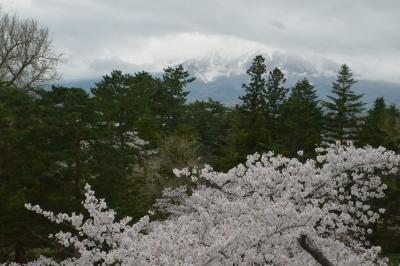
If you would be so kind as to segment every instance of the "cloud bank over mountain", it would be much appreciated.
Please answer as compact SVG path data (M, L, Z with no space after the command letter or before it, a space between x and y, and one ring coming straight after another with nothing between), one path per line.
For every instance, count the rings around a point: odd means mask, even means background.
M254 54L266 55L269 68L277 66L283 69L288 77L288 86L306 76L320 88L320 95L325 95L340 64L345 63L349 65L360 82L356 85L357 91L365 93L370 97L384 95L391 101L397 101L396 95L400 94L400 51L397 46L400 41L399 23L400 0L378 1L374 0L332 1L308 0L304 1L288 0L202 0L137 1L123 0L0 0L0 5L5 12L14 12L21 16L30 17L49 27L56 49L65 54L65 62L59 67L63 84L82 84L89 88L93 81L115 69L130 73L143 70L158 74L165 66L180 63L184 63L198 79L192 86L191 99L211 97L233 104L242 91L241 85L246 79L245 72Z
M314 56L309 58L291 54L276 51L271 53L262 52L256 53L249 53L233 58L224 58L218 55L210 57L203 58L199 60L188 60L181 63L191 72L191 73L204 82L211 82L220 77L227 77L244 74L249 67L253 58L258 54L262 54L266 59L267 67L270 69L277 67L283 70L287 74L303 75L304 76L321 76L319 75L331 76L335 75L340 65L332 60L326 58Z
M245 57L250 53L266 52L271 55L274 51L309 58L325 58L340 63L347 63L364 79L400 82L400 51L397 46L400 41L399 17L400 1L394 0L377 1L373 0L355 0L350 2L345 0L328 1L312 0L301 1L291 0L202 0L137 1L123 0L0 0L3 10L34 18L44 25L48 26L56 48L65 54L65 63L60 67L60 71L65 80L95 78L117 68L130 72L143 69L153 72L160 71L163 66L188 60L199 61L206 57L215 58L220 57L228 62L240 62L239 58ZM212 72L206 72L204 78L212 80L225 70L214 67ZM290 56L288 60L300 60ZM314 71L311 66L307 71Z
M197 61L188 61L184 64L198 79L190 86L189 100L205 100L209 97L225 103L231 105L238 103L238 97L244 93L241 84L248 82L248 77L245 72L249 66L255 54L240 58L236 61L224 61L219 58ZM316 57L308 58L274 51L271 55L265 54L268 70L278 66L283 71L287 77L286 87L291 87L299 80L306 78L318 89L318 95L323 99L330 93L331 83L335 80L340 64L331 60L321 57ZM364 99L369 105L378 97L382 97L386 98L387 102L400 105L400 84L396 83L379 80L368 80L355 73L355 79L359 81L354 85L354 90L358 93L365 94Z
M244 93L242 84L248 82L248 77L246 71L250 65L256 53L247 53L235 58L225 58L220 55L205 57L199 60L189 60L178 62L183 64L196 79L189 87L190 94L188 96L189 101L202 100L206 100L210 97L221 102L232 106L239 102L238 97ZM291 87L299 80L306 78L318 89L318 94L322 100L330 93L331 83L335 80L340 64L331 60L321 57L315 57L309 58L278 52L274 52L270 53L264 52L268 69L272 69L278 67L283 70L287 78L286 86ZM364 99L369 105L378 97L385 97L388 102L400 105L400 84L396 83L379 80L368 80L363 78L355 73L355 77L358 81L354 86L354 90L358 93L365 94ZM88 89L93 86L101 77L93 79L87 79L64 81L60 83L67 86L73 86L82 87ZM118 65L125 69L130 69L130 65ZM160 74L159 69L151 72L156 75ZM127 73L135 73L128 70Z

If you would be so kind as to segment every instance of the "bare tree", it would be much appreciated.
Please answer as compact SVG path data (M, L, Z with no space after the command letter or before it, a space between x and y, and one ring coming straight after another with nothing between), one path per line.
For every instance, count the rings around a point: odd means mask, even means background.
M39 25L34 19L22 19L14 15L0 14L0 88L6 86L13 86L17 88L26 89L33 86L41 84L45 82L53 80L57 77L56 68L61 59L61 55L56 53L53 48L51 40L49 38L48 29Z

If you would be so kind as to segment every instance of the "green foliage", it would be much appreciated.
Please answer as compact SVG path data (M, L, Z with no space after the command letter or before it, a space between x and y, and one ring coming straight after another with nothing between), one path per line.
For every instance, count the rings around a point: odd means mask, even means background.
M279 140L280 134L279 124L281 123L282 113L282 107L288 91L284 86L286 80L283 73L277 68L270 71L266 80L267 69L265 63L265 59L260 55L255 57L252 64L247 72L250 78L249 84L244 84L245 91L245 95L240 97L242 104L236 108L235 115L232 120L232 136L230 142L236 148L227 151L230 155L232 164L242 161L245 155L257 152L261 152L269 150L282 151Z
M229 108L214 100L187 102L187 86L194 80L182 65L165 68L162 77L157 77L143 71L132 75L116 70L105 76L92 89L90 94L79 88L52 87L46 90L37 88L24 91L5 87L0 90L0 206L0 260L15 260L23 262L45 252L61 257L72 250L59 251L50 240L39 237L58 230L45 220L26 211L22 205L26 202L37 203L48 209L63 212L78 209L83 185L88 181L101 197L105 197L112 207L122 216L128 215L136 219L144 215L166 187L188 185L187 180L174 177L172 168L194 167L206 162L219 170L228 170L233 166L244 161L246 154L271 150L291 156L297 156L297 150L303 150L306 159L314 154L314 148L321 144L323 135L328 141L339 140L355 140L360 145L384 146L398 152L400 141L400 115L395 106L387 106L382 98L377 99L364 120L360 119L363 108L362 95L357 95L350 89L354 81L349 67L342 65L328 101L324 102L325 115L322 110L314 87L305 79L296 83L288 96L284 75L277 67L268 73L263 56L256 56L248 70L249 82L243 85L245 92L237 108ZM373 243L382 244L387 252L398 252L392 238L398 233L390 229L399 225L400 210L399 199L400 185L397 177L389 177L384 181L388 184L387 197L371 204L388 209L378 227L378 233L371 237ZM133 144L138 135L147 141L141 148ZM143 150L156 150L156 153L147 153Z
M271 72L270 70L266 86L266 91L267 113L267 122L270 132L268 142L268 149L274 150L278 152L282 152L282 147L280 147L278 138L280 137L279 126L282 122L282 107L285 100L288 89L283 86L286 81L283 73L278 68L274 68Z
M297 151L303 150L305 158L311 157L314 153L315 148L320 145L321 141L322 125L322 120L323 116L321 108L318 101L315 88L310 84L308 80L304 79L304 80L297 82L290 95L283 105L282 110L281 122L279 126L281 134L279 140L285 154L292 156L296 156Z
M400 265L400 254L388 254L385 256L389 258L389 265L396 266Z
M353 75L350 69L347 65L342 65L339 71L336 82L332 82L332 95L327 96L329 100L322 102L326 110L326 128L325 137L326 141L331 142L339 141L344 142L349 140L353 141L357 140L357 136L359 129L361 113L364 109L365 104L362 100L363 95L357 95L351 90L351 86L357 82L353 79Z
M274 68L271 72L270 70L266 86L266 94L265 96L267 104L267 110L268 114L271 119L275 119L279 116L281 107L286 97L288 89L283 86L286 81L284 75L279 68Z
M248 113L252 116L254 120L261 116L265 115L266 111L266 97L265 99L266 91L266 82L264 77L266 73L265 57L258 55L253 60L252 64L247 72L250 78L249 84L243 84L242 86L245 90L245 95L238 97L242 100L241 110Z
M87 182L91 183L100 196L108 198L111 205L123 216L130 214L136 218L141 217L151 204L153 197L142 192L143 188L137 185L148 182L135 170L143 166L147 158L132 144L137 132L149 138L153 147L167 131L169 121L178 122L176 114L184 113L186 92L182 91L187 83L192 81L182 66L175 68L167 68L163 79L156 78L143 71L131 76L116 70L102 79L92 91L93 97L83 90L78 88L53 87L49 90L33 89L27 92L11 88L2 88L0 92L0 195L2 199L1 209L5 214L0 219L1 225L9 225L0 227L1 239L0 248L6 257L15 252L15 260L22 262L33 253L32 248L49 248L48 240L36 237L46 235L55 229L45 221L39 221L23 208L25 202L37 203L55 211L68 211L79 209L82 187ZM156 193L160 193L162 187L158 187Z
M32 169L29 169L35 165L34 150L28 145L30 137L29 130L36 122L33 116L33 99L25 92L9 87L3 87L0 91L0 194L0 210L2 214L0 217L0 242L3 247L2 253L8 254L14 249L17 251L24 252L19 248L23 242L30 238L27 234L29 223L37 220L24 210L24 203L36 195L38 187L37 184L38 179L32 179ZM29 245L39 245L38 241L29 241ZM16 259L19 254L15 254Z
M382 146L397 151L399 150L400 138L400 132L399 123L400 114L396 107L392 105L388 107L385 103L384 99L382 97L376 99L372 108L368 112L367 116L365 117L364 122L359 138L360 144L367 144L371 145L375 147Z
M185 90L186 86L195 80L195 78L191 77L188 71L186 71L182 65L179 65L175 67L168 67L164 69L164 73L162 79L162 85L159 89L157 93L158 107L157 113L161 118L163 127L170 132L175 131L182 123L184 118L186 98L189 92Z
M88 156L74 148L74 141L79 132L83 133L85 129L78 117L80 112L78 107L81 103L79 99L86 96L72 89L68 103L66 103L68 111L61 111L64 107L61 98L65 99L57 88L51 98L47 92L45 97L41 90L36 93L7 88L1 91L0 105L3 107L0 116L2 133L0 137L1 148L0 163L1 167L0 174L0 196L2 200L0 207L3 214L0 219L0 224L5 225L0 227L1 241L5 243L7 254L14 250L16 261L25 261L31 248L49 247L48 239L38 236L47 234L56 229L46 221L33 216L23 208L25 202L39 203L57 210L69 210L76 209L80 200L81 187L76 183L79 170L85 172L85 160ZM73 162L82 159L82 167L76 165L70 168Z
M265 58L259 55L254 58L251 67L246 71L250 79L249 84L243 84L242 86L245 90L245 94L239 98L242 102L242 104L236 108L236 115L233 126L236 130L232 139L233 144L241 153L241 159L243 159L243 155L251 154L257 151L265 150L267 147L267 142L269 134L267 124L267 110L266 87L266 82L265 78L266 72Z
M219 162L224 156L222 149L226 144L226 138L229 127L229 114L230 110L220 103L209 98L208 101L196 101L188 105L185 123L197 138L200 144L200 152L204 161L219 169L223 166Z
M370 145L374 147L383 146L396 152L400 152L400 126L399 124L400 114L394 105L387 106L383 98L377 98L366 116L360 135L359 141L361 145ZM388 176L383 181L388 187L385 193L385 197L372 203L379 208L385 208L386 210L381 219L374 233L371 238L372 242L384 246L384 252L395 252L399 250L400 246L398 240L400 237L400 230L398 229L400 225L400 181L398 176Z
M95 111L101 115L106 127L114 132L118 137L119 143L123 149L129 149L124 138L124 132L135 131L142 135L146 135L149 140L153 141L157 138L155 132L161 128L161 120L153 115L157 104L155 97L161 85L161 81L153 77L147 72L139 72L134 75L124 74L120 71L113 71L110 76L106 75L91 91L94 96Z

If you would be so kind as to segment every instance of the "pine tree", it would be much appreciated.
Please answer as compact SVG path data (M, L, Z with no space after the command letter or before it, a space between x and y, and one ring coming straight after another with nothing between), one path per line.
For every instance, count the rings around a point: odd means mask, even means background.
M387 148L395 151L398 152L400 151L400 112L397 107L393 104L391 104L386 110L386 114L384 118L383 129L384 135L388 137L384 140L386 141L384 145Z
M284 83L286 82L286 78L279 68L274 68L271 72L270 70L266 86L266 96L265 94L266 102L267 113L268 123L269 128L270 126L269 145L269 149L278 149L278 138L279 134L278 129L281 122L280 118L282 111L282 106L286 97L288 89L284 87Z
M188 105L188 110L185 123L187 124L198 139L200 144L200 149L202 156L207 163L211 164L214 168L219 166L219 162L225 155L221 150L225 143L224 138L226 137L229 126L228 119L228 113L230 110L222 104L209 98L207 101L196 101Z
M380 205L387 210L383 215L383 229L387 232L380 235L390 235L392 239L400 239L400 232L392 229L400 226L400 185L400 180L397 175L392 175L383 180L387 184L388 188L385 192L386 195L384 199L379 200ZM385 137L381 146L399 153L400 151L400 112L394 104L391 104L386 110L382 127L383 127L383 134ZM400 245L396 240L394 244L390 239L386 238L384 242L382 240L377 244L384 245L388 251L400 250ZM394 227L391 228L387 227L390 223Z
M34 107L34 99L24 90L20 90L10 86L0 88L0 197L1 201L0 206L0 248L0 260L3 262L13 256L12 260L22 263L26 262L29 257L28 246L42 246L43 242L36 238L32 238L32 231L43 233L51 233L45 229L49 227L48 223L43 224L28 213L24 207L25 203L30 200L35 199L43 180L42 176L36 176L37 171L43 165L37 157L36 148L41 146L40 143L31 142L31 131L38 122ZM46 199L49 195L42 194ZM33 224L37 226L30 226Z
M382 146L398 153L400 149L400 128L399 121L400 115L398 109L393 105L387 106L382 96L376 99L373 106L368 112L360 134L360 145L370 145L374 147ZM376 208L385 208L386 210L384 214L382 214L382 223L376 226L376 232L370 237L374 244L379 245L383 245L388 252L396 248L396 244L392 243L390 238L394 239L399 238L399 233L395 230L391 229L388 225L391 224L392 228L400 225L398 218L400 214L400 207L399 203L400 197L400 181L397 175L391 175L383 178L383 182L389 187L385 190L385 197L371 203ZM384 237L388 235L392 236L389 238Z
M360 144L364 145L368 144L374 146L372 147L377 147L384 144L387 137L384 131L384 125L388 112L383 96L375 100L373 107L369 110L367 115L365 118L364 122L359 138Z
M361 120L361 115L365 104L362 100L363 95L358 95L351 89L352 85L357 82L353 78L353 74L348 66L344 64L341 67L338 74L336 82L332 82L332 96L328 96L329 101L324 101L323 104L326 110L326 124L325 141L332 142L338 141L342 142L349 141L355 141L358 133Z
M165 129L169 131L173 131L177 129L179 125L182 120L185 110L186 97L190 93L184 89L196 79L190 76L189 72L181 65L179 65L175 67L169 67L165 68L162 79L162 83L157 92L156 98L158 105L157 113L161 118Z
M289 97L282 107L281 128L281 132L279 140L284 148L284 152L288 155L292 156L296 155L297 151L302 150L306 158L311 157L314 153L314 149L321 143L322 123L322 110L319 104L314 86L312 86L306 78L304 80L297 82L293 88Z
M266 86L266 91L267 107L269 115L274 119L279 115L279 110L283 103L287 95L288 89L284 87L284 83L286 82L286 78L279 68L275 68L269 72L269 75Z
M241 85L245 90L245 94L239 98L242 102L242 104L236 107L236 112L237 116L234 122L235 133L234 140L238 157L242 158L247 155L259 151L261 152L266 150L267 146L268 133L266 120L267 116L266 89L266 84L265 75L267 71L264 57L258 54L253 60L252 64L247 71L250 78L250 83Z
M260 116L264 116L266 112L266 101L265 97L266 93L266 82L264 77L267 71L264 57L258 54L253 60L252 64L248 70L247 69L247 73L250 77L250 81L249 84L243 84L242 86L245 90L245 95L238 98L242 101L241 110L250 114L255 119Z
M81 191L87 181L87 178L94 175L96 171L91 167L92 161L92 155L90 149L90 145L96 137L93 127L97 115L93 111L91 101L87 92L79 88L69 88L54 86L50 90L38 89L36 91L38 98L36 102L37 112L42 123L36 127L38 128L34 131L37 136L42 138L47 145L43 145L43 149L39 151L43 153L55 151L51 159L57 161L59 165L64 165L57 170L57 178L67 180L71 184L63 184L65 190L70 187L70 199L73 199L78 206L81 199Z
M108 131L116 131L114 133L117 137L121 146L124 146L124 142L123 133L129 130L128 125L127 116L127 110L133 109L123 105L129 100L127 96L131 76L123 73L118 70L113 70L110 75L105 75L100 82L96 83L94 88L91 89L91 93L94 95L94 101L95 111L99 113L104 124L104 128ZM136 119L136 116L128 116L132 119ZM129 105L134 105L131 101Z
M400 149L400 126L399 122L400 116L399 110L393 105L387 106L384 101L383 96L375 100L373 107L369 110L364 122L362 129L360 133L360 144L365 145L370 145L376 147L383 146L391 150L398 152Z
M156 134L161 128L161 120L156 117L156 96L161 83L160 79L154 77L147 72L143 71L135 73L134 75L124 74L120 71L116 70L109 75L105 75L101 81L97 83L95 87L91 90L94 96L94 102L97 112L101 115L104 122L108 129L113 129L117 137L118 143L122 149L129 150L129 146L126 145L125 134L131 131L137 131L141 135L146 135L149 140L153 141L157 138Z
M138 218L150 204L148 194L151 193L144 188L147 181L144 174L137 170L145 167L136 145L132 145L132 140L136 131L139 136L146 136L146 141L151 141L150 145L154 147L162 129L160 119L156 114L156 95L161 84L161 80L144 71L138 72L133 75L124 74L120 71L113 71L111 75L107 75L92 89L95 112L99 114L99 121L96 125L95 129L100 138L93 147L95 151L94 161L100 174L92 183L102 196L112 197L112 204L120 206L122 212L130 211L132 218Z
M16 260L23 261L25 256L31 257L34 248L49 248L46 239L37 238L37 234L48 233L53 229L47 222L33 218L24 208L25 202L39 203L56 209L60 211L70 211L77 208L81 200L81 192L84 184L92 177L96 176L98 168L93 165L93 155L89 147L95 137L93 129L93 117L97 115L89 108L90 102L89 96L83 89L54 87L49 90L39 89L33 89L26 91L15 89L9 89L1 91L0 104L4 109L0 108L0 169L0 197L2 201L0 211L4 214L0 220L0 224L8 226L0 227L0 232L2 243L7 248L14 247Z

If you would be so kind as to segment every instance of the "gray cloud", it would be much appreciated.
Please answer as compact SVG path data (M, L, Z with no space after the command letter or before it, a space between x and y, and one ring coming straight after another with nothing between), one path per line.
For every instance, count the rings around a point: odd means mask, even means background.
M284 24L280 21L277 21L275 20L271 22L271 24L279 29L283 29L282 30L286 28Z
M157 0L152 1L138 0L0 0L4 9L35 18L49 27L56 47L67 55L67 63L60 69L66 78L75 78L103 75L97 71L107 71L107 67L115 68L110 64L101 68L92 67L98 62L112 60L118 65L123 62L124 67L143 66L157 70L164 64L215 55L230 58L235 58L254 51L287 53L309 58L320 57L327 58L326 67L332 67L332 62L347 63L357 72L370 79L381 79L400 82L399 48L400 34L398 27L400 23L400 0L354 0L350 1L342 0L331 1L309 0L300 1L294 0L201 0Z
M114 58L96 59L89 63L89 68L99 73L104 73L110 70L111 69L116 69L124 71L133 71L138 70L138 66L135 65L128 62L123 61L119 58L113 57Z

